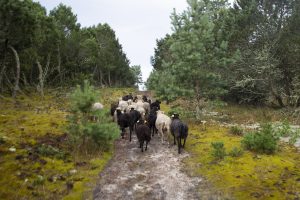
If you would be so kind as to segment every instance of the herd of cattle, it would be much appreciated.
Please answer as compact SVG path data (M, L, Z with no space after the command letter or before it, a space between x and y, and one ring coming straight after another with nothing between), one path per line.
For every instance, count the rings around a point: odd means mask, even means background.
M164 111L160 110L160 101L158 100L152 102L147 96L143 95L137 95L134 97L130 94L119 98L118 102L111 104L111 114L115 122L119 125L121 132L122 139L124 137L126 132L126 128L129 128L129 141L131 141L133 130L136 133L140 146L142 153L144 149L144 142L146 145L145 150L147 150L147 145L156 132L161 138L162 143L168 140L169 133L173 134L174 140L174 145L178 144L178 153L180 153L185 144L188 133L188 126L179 119L179 114L175 113L170 117L165 114Z

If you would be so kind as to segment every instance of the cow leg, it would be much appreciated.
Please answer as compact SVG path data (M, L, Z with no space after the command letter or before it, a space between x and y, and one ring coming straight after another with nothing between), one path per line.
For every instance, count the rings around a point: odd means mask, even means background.
M148 140L147 142L146 140L146 146L145 151L147 151Z
M141 143L141 152L143 152L143 148L144 142L143 140Z
M131 143L131 138L133 129L131 125L129 128L130 130L130 134L129 139Z
M186 136L184 139L183 148L185 147L186 140Z
M160 135L162 143L163 143L163 133L162 128L159 128L158 133Z
M178 149L178 154L180 154L181 142L180 137L177 137Z
M174 145L176 145L175 134L173 134L174 141Z
M156 126L153 126L151 127L152 137L154 137L155 127Z
M122 139L124 139L125 131L125 129L123 128L121 128L121 133Z
M162 143L164 143L165 139L165 134L162 130Z

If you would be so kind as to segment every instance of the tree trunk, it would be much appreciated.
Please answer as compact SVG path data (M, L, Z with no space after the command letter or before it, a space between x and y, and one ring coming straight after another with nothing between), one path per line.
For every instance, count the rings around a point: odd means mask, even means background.
M103 86L103 74L101 69L99 67L99 74L100 84L102 88Z
M288 106L292 106L295 102L293 102L291 96L292 92L292 77L291 70L286 59L283 59L281 64L280 66L283 76L283 81L282 79L283 86L285 93L287 96L287 104Z
M51 59L51 55L52 54L48 53L47 58L47 60L45 68L43 75L43 80L45 83L45 79L46 80L49 69Z
M36 59L36 63L38 67L39 71L39 78L38 76L39 82L38 89L41 93L42 98L44 98L44 90L43 92L44 87L43 72L42 66L41 65L39 61L37 60Z
M98 68L97 64L94 68L93 72L93 76L92 77L96 84L98 84L99 80L98 75L97 71L98 73Z
M25 73L22 73L23 77L23 82L25 87L29 86L28 85L28 83L26 78Z
M196 118L197 120L201 120L202 112L201 108L200 107L201 98L200 91L199 81L197 80L196 79L195 91L196 95L195 93L196 97Z
M57 68L59 74L60 84L62 84L62 80L61 67L61 61L60 48L58 44L57 51L58 51L57 58L58 65Z
M4 71L4 77L5 77L7 81L6 80L8 89L12 90L10 91L13 92L14 85L13 84L13 82L12 84L6 73Z
M96 78L97 81L97 73L98 69L97 64L94 68L93 73L93 78Z
M108 75L109 88L110 86L111 88L111 75L109 70Z
M8 47L12 50L15 57L16 63L16 74L14 87L12 97L15 98L16 98L17 92L19 91L19 87L20 73L20 62L19 57L17 52L14 48L13 46L9 45Z
M0 91L3 92L4 90L4 88L3 79L6 68L6 63L5 65L6 59L6 50L7 46L5 46L3 59L2 66L0 74Z
M271 92L274 97L278 103L280 107L285 107L284 103L283 102L282 97L279 95L278 95L273 86L271 82L271 86L270 84L271 88Z
M280 95L275 95L275 99L276 99L280 106L281 107L285 107L285 106L282 99Z
M280 107L285 107L284 103L283 102L282 98L278 93L274 87L274 85L272 77L268 77L268 81L269 87L271 91L271 93L278 103Z
M3 79L6 68L5 61L4 63L0 73L0 91L3 92L4 90Z
M295 107L299 107L300 105L300 97L298 97L296 102Z

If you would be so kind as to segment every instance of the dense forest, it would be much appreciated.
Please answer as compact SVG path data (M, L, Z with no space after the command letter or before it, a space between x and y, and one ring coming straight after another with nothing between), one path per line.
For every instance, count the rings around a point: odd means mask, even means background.
M147 88L156 90L159 97L170 102L180 96L191 96L198 102L204 99L219 99L240 103L259 105L269 105L279 107L300 107L300 0L276 0L272 1L260 0L236 0L231 7L226 0L206 1L188 0L188 9L181 13L173 12L171 16L173 33L157 41L155 54L152 58L152 64L154 68L147 82Z
M44 87L73 86L77 83L81 83L85 79L90 80L94 85L101 86L133 86L141 80L141 73L140 66L130 66L130 62L126 56L117 38L113 29L106 23L88 27L82 27L77 21L77 16L72 11L71 7L61 4L56 7L47 14L46 9L38 3L31 0L18 1L12 0L4 0L0 2L0 89L1 93L11 92L14 97L20 92L29 88L35 88L43 95Z

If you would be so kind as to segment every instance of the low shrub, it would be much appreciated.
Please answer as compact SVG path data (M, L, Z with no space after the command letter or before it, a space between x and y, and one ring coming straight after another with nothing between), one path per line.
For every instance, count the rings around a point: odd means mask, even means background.
M230 156L234 157L238 157L242 155L243 155L244 151L243 153L243 150L237 147L235 147L227 154Z
M168 111L168 115L170 116L175 113L178 113L181 118L194 118L195 116L195 114L191 111L187 110L189 109L184 109L180 107L174 106L176 107L170 107L172 108Z
M96 111L93 111L92 106L95 101L99 98L99 94L95 91L94 87L90 85L86 80L82 86L77 86L76 90L72 93L71 98L71 113L68 117L68 132L70 136L71 141L74 147L78 147L93 146L93 144L86 144L92 142L98 146L104 149L108 149L111 142L115 139L119 137L119 129L116 123L111 122L110 116L108 114L104 109ZM90 120L90 116L94 116L98 119L96 123Z
M38 176L34 179L32 185L33 183L33 187L34 186L44 185L45 181L45 179L43 176L39 175L36 175Z
M283 121L283 122L279 124L274 126L274 132L277 137L290 136L292 133L293 132L291 127L288 121L286 120Z
M293 129L290 124L287 120L286 120L282 122L282 123L274 125L274 129L275 131L274 135L278 138L283 137L290 137L289 142L289 144L295 144L295 143L300 136L300 130L298 129Z
M61 150L50 145L45 145L43 144L37 148L38 153L43 156L50 157L54 157L58 159L65 159L67 155Z
M300 138L300 129L297 129L291 132L293 133L290 135L289 144L293 144L292 145L296 143L297 139Z
M226 151L224 145L225 144L221 141L216 141L218 142L212 142L211 145L213 147L212 151L212 155L217 159L223 159L226 155Z
M254 151L260 153L272 154L276 151L278 144L277 145L279 138L274 135L274 131L271 124L266 124L264 125L263 125L261 130L245 134L241 142L243 147L248 150Z
M237 126L232 126L229 131L231 134L240 136L243 135L243 129L241 127Z

